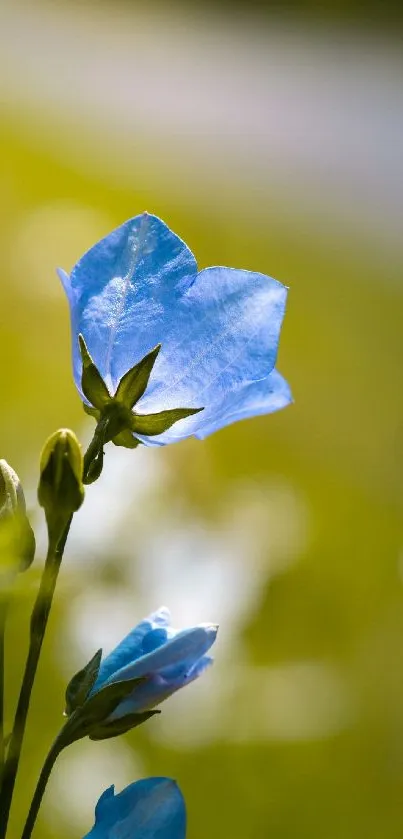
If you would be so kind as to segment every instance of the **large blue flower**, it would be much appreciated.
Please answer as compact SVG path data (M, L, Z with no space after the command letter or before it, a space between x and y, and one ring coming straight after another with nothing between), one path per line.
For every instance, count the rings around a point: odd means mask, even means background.
M186 812L184 799L176 783L169 778L148 778L134 783L127 787L118 795L114 795L114 786L109 787L101 796L95 810L95 824L84 839L146 839L185 839L186 831Z
M90 696L94 695L107 685L134 679L141 679L128 697L121 701L109 717L107 723L152 709L173 693L199 676L213 660L206 654L215 640L217 633L217 626L213 624L201 624L195 627L180 631L173 629L170 625L170 612L163 607L139 623L117 647L101 662L97 678L92 688Z
M288 385L275 368L280 329L284 313L287 290L282 284L263 274L224 267L211 267L198 272L195 258L183 241L155 216L144 213L126 222L90 249L77 263L69 277L64 271L58 271L70 304L73 342L73 365L75 382L84 402L89 404L81 387L82 364L77 337L82 334L90 354L113 396L122 377L159 343L162 347L151 373L147 388L136 405L136 413L143 415L183 407L204 409L177 422L167 430L154 436L138 433L137 437L148 445L171 443L192 435L202 438L237 420L274 411L287 405L292 399Z

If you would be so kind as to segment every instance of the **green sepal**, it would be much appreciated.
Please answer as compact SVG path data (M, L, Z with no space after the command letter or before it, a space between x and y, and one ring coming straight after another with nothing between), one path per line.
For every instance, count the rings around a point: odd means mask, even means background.
M145 415L132 414L131 430L135 433L149 436L158 435L166 431L175 423L180 420L200 412L204 408L179 408L175 409L167 410L158 413Z
M95 408L101 410L110 402L111 398L108 389L91 356L89 353L83 336L79 333L79 345L82 361L82 371L81 384L83 393Z
M130 369L122 378L120 381L114 397L115 399L131 409L143 395L147 387L151 373L162 345L158 344L137 364Z
M130 430L124 430L114 437L112 441L116 446L120 446L132 449L136 448L137 446L141 444L141 441L135 438Z
M122 701L139 685L145 681L144 677L111 683L102 688L86 700L83 705L76 709L68 719L62 731L63 742L64 746L91 735L100 725L106 724L108 718Z
M82 335L80 333L79 340L83 365L82 382L83 393L92 405L83 403L84 411L97 420L97 427L85 459L84 483L92 483L102 472L102 456L100 452L103 444L112 441L117 446L134 449L142 442L132 435L156 436L165 432L176 422L200 412L204 408L179 408L143 415L134 413L132 409L145 393L155 363L161 348L161 344L157 345L121 378L115 394L111 396L100 374L89 353ZM91 463L98 455L98 462L91 467Z
M102 649L99 649L87 665L74 675L67 686L65 695L66 705L65 713L69 717L75 710L83 705L97 678L100 666L102 655Z
M145 681L144 677L110 683L102 688L89 698L81 709L79 716L88 725L104 722L116 708L134 689Z
M153 710L140 713L129 714L123 717L104 724L99 725L92 730L89 738L94 741L98 741L108 739L123 734L147 721L147 720L156 715L162 713L158 710Z

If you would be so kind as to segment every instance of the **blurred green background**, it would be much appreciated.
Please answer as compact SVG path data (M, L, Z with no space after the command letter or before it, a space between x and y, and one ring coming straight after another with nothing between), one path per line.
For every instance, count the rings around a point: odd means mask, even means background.
M289 305L282 334L278 366L293 388L295 404L282 412L235 425L202 442L191 440L166 450L121 451L108 446L105 472L75 519L36 685L9 838L19 837L39 767L61 723L65 682L100 645L110 649L146 612L166 602L177 625L209 620L221 623L212 671L166 704L160 718L119 740L76 744L60 758L46 795L36 833L44 839L78 837L90 830L97 796L113 781L118 788L145 774L172 774L184 790L189 810L189 839L297 839L394 839L403 830L403 555L402 550L403 326L402 50L396 31L377 30L388 4L372 5L361 19L358 4L329 5L327 18L314 4L277 8L275 17L241 5L146 6L134 3L5 2L0 10L1 226L0 344L1 366L0 452L22 476L39 544L37 564L19 583L7 631L8 719L9 727L26 651L28 621L45 547L43 520L35 499L39 453L46 436L60 426L72 426L85 444L92 433L71 379L68 309L54 270L59 264L68 271L83 251L125 219L145 209L158 214L193 248L200 266L225 264L266 272L290 286Z

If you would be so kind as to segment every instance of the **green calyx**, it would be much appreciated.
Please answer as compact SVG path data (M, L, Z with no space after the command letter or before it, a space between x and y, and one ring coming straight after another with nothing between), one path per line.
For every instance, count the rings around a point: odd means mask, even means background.
M145 392L155 363L161 348L160 343L122 377L114 395L110 395L109 391L88 351L84 338L80 334L79 341L82 363L82 390L90 405L84 404L84 410L96 419L97 427L94 437L91 455L84 467L84 482L89 483L93 480L90 468L95 459L99 462L95 470L98 478L100 471L99 467L103 444L111 441L116 445L135 449L141 442L135 435L153 436L164 433L176 422L200 411L204 408L177 408L146 415L136 413L133 409Z
M140 685L144 682L144 678L137 678L106 684L95 693L91 694L98 675L102 656L102 650L98 650L89 663L72 678L66 689L66 709L65 714L67 720L62 732L63 746L87 736L94 740L108 739L123 733L143 723L159 711L152 710L127 714L117 719L110 719L110 716L120 703L130 695Z

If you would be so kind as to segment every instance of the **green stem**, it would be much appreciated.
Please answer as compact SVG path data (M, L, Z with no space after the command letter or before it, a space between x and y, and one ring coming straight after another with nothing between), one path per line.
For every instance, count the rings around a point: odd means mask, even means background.
M64 746L60 739L56 738L46 758L39 777L21 839L30 839L36 820L48 780L56 760Z
M4 768L0 798L0 839L5 839L9 818L11 804L18 770L32 691L50 611L61 561L72 519L71 515L65 525L60 537L56 540L50 536L48 553L40 586L31 617L30 645L18 702L9 746Z
M93 438L90 443L84 456L83 471L83 484L91 483L98 478L101 471L102 471L103 447L106 441L106 437L109 423L109 417L102 417L99 421L96 427ZM99 465L98 470L95 465L97 461Z
M0 790L1 787L5 756L4 731L4 682L5 678L4 667L5 663L4 646L5 627L6 615L6 604L4 598L0 594L0 677Z

